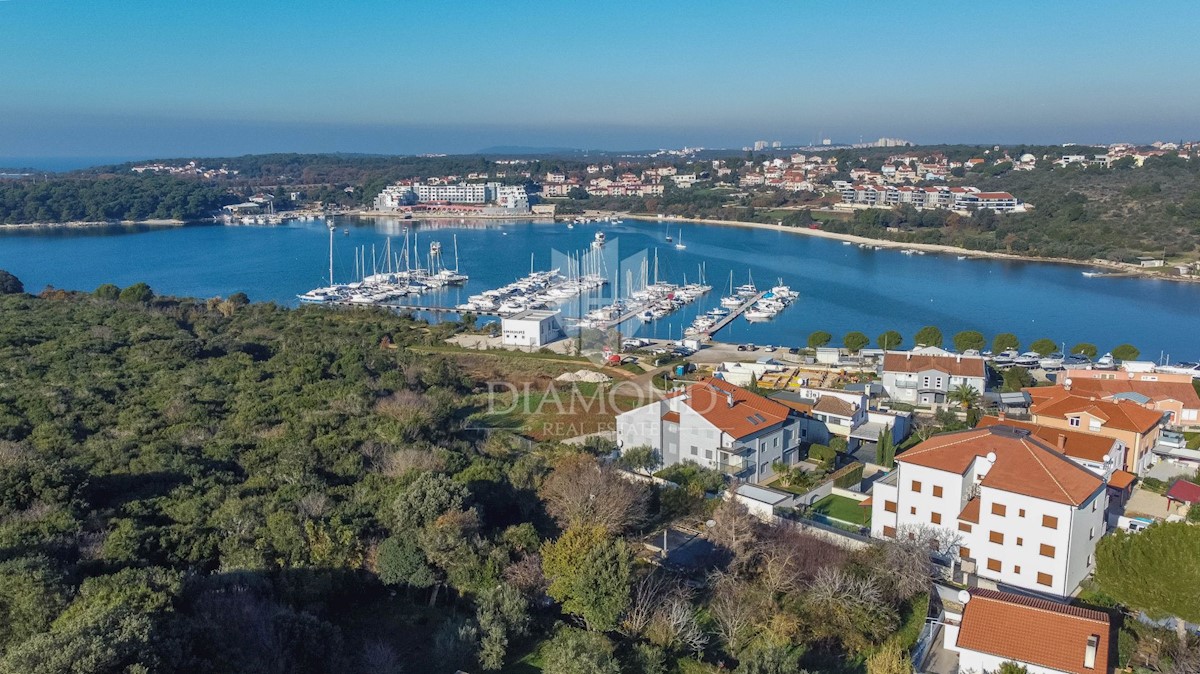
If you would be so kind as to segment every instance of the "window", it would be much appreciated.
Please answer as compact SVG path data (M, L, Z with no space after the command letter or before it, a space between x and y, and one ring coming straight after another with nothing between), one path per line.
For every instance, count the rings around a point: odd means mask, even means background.
M933 496L939 498L943 496L943 487L934 485L932 489Z
M1021 566L1014 566L1013 571L1014 574L1020 574L1021 570Z
M930 377L926 376L924 376L922 380L923 381L922 388L929 388L930 382Z
M1094 533L1094 526L1089 528L1089 540L1094 539L1095 534Z
M1023 509L1019 509L1018 514L1019 518L1024 518L1025 516L1025 510Z
M1056 552L1054 547L1046 544L1041 544L1039 552L1042 556L1050 558L1054 558Z
M1000 516L1002 517L1006 515L1006 506L1002 504L996 503L991 504L991 513L994 515Z
M972 532L972 527L969 523L959 522L958 525L958 530L968 533Z
M966 547L960 546L958 552L960 559L969 559L971 555L970 549Z
M709 460L713 459L713 454L712 450L705 450L705 458Z
M913 492L920 493L922 489L922 483L918 481L912 481L911 485L911 489Z
M897 506L896 502L892 501L886 501L885 499L884 506L885 512L893 513L897 513Z
M1101 428L1101 424L1099 420L1092 418L1089 422L1089 431L1099 431Z
M1079 417L1071 417L1069 420L1069 425L1073 427L1078 427L1081 425L1081 421Z
M1042 526L1048 528L1053 529L1057 529L1057 518L1049 515L1044 515L1042 519Z
M912 515L916 515L917 510L915 506L911 506L913 507L910 507L910 514Z
M1099 638L1098 635L1092 635L1088 637L1085 653L1084 667L1088 669L1094 669L1096 665L1096 660L1099 642Z
M988 570L996 572L1000 572L1002 569L1002 563L998 560L989 558L987 562L987 566Z
M936 380L936 388L940 389L943 388L943 378L941 377L937 377Z
M693 457L698 455L698 447L694 445L690 446L690 453Z
M936 525L940 525L942 520L940 513L931 513L931 523Z
M1023 546L1023 538L1019 536L1016 540L1016 545L1019 546Z
M883 526L883 536L890 538L894 538L896 534L896 528L888 526Z
M1092 512L1096 512L1096 511L1098 507L1098 500L1094 499L1093 498L1092 505L1092 509L1091 507Z
M1087 559L1086 565L1089 569L1090 568L1094 565L1094 555L1089 555Z
M991 543L1002 544L1004 543L1004 537L1002 533L991 531L989 534L989 540Z
M1044 586L1053 586L1053 580L1052 575L1040 572L1037 575L1037 583Z

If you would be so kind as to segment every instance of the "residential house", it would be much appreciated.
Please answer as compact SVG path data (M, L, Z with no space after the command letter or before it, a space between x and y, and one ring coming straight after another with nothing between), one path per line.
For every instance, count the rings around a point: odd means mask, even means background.
M1161 434L1165 416L1163 412L1146 408L1131 400L1121 399L1105 400L1089 394L1079 394L1065 386L1025 388L1032 400L1030 411L1033 422L1040 425L1101 435L1119 440L1128 448L1122 469L1141 476L1152 463L1152 451Z
M896 456L896 468L874 484L872 491L872 535L881 539L914 535L914 528L932 528L944 544L945 554L958 562L960 571L979 582L1017 588L1060 597L1070 595L1093 570L1095 545L1106 530L1107 491L1103 480L1024 429L1004 424L937 435Z
M1001 424L1027 430L1030 434L1095 474L1105 481L1108 487L1108 499L1110 504L1123 505L1129 498L1136 475L1122 469L1128 449L1120 440L1114 438L1009 419L1001 415L983 417L975 427L984 428Z
M707 378L672 392L663 399L618 415L616 419L618 448L622 451L641 446L649 446L657 452L664 467L687 461L724 472L740 480L759 482L773 475L772 464L778 461L790 466L798 461L801 438L801 420L789 407L719 379Z
M1057 377L1063 384L1064 391L1068 385L1071 390L1081 395L1091 395L1108 400L1128 399L1152 410L1162 411L1168 415L1167 423L1182 426L1197 426L1200 422L1200 396L1194 387L1192 375L1155 372L1137 372L1069 369Z
M986 389L987 376L984 358L951 354L942 355L931 353L895 352L890 351L885 354L881 372L882 385L893 400L914 404L934 405L947 404L949 393L960 386L972 386L981 396Z
M943 634L944 648L958 653L958 672L980 674L999 671L1004 662L1013 662L1023 667L1031 674L1109 674L1112 627L1110 616L1102 612L1020 595L976 588L969 593L960 618L956 621L949 615Z

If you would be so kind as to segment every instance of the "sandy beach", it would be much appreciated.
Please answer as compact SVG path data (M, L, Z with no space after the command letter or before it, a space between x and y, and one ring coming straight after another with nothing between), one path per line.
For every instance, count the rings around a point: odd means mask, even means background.
M661 221L666 222L684 222L770 230L894 249L907 249L965 256L969 258L986 258L1028 262L1049 262L1105 270L1106 276L1123 276L1183 282L1200 282L1200 277L1169 276L1157 272L1155 268L1143 268L1123 263L1100 260L1086 261L1066 258L1040 257L970 249L948 245L899 242L885 239L877 239L804 227L793 227L765 223L672 216ZM658 220L657 215L603 211L585 211L585 217L605 217L616 216L652 220Z

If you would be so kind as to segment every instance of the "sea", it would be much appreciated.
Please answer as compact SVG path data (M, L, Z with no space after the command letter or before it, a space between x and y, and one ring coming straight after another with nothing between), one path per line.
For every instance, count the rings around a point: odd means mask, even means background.
M621 325L624 335L677 339L697 315L716 305L730 287L753 281L761 290L782 282L800 293L799 299L768 323L734 320L714 337L719 341L800 347L815 330L831 332L835 346L848 331L861 331L873 339L886 330L900 331L908 347L921 326L937 325L947 339L960 330L979 330L990 340L996 333L1013 332L1026 344L1044 337L1069 348L1080 342L1094 343L1102 353L1126 342L1139 348L1145 361L1200 359L1200 284L1130 277L1083 277L1087 267L1046 262L960 258L951 254L910 255L784 231L652 220L574 224L527 221L436 220L420 221L388 217L337 217L333 222L334 280L340 283L403 262L428 264L431 243L441 243L441 263L469 275L467 285L429 293L414 301L423 306L453 307L474 294L509 283L533 269L596 272L611 280L601 295L582 299L577 306L602 304L656 279L676 283L703 281L714 287L708 295L665 319ZM308 220L276 225L234 226L210 223L181 226L121 226L0 229L0 267L19 276L30 293L48 286L89 291L106 282L124 286L144 280L159 294L208 297L244 292L253 300L297 306L297 295L328 283L330 229L324 220ZM600 231L606 240L600 249L592 245Z

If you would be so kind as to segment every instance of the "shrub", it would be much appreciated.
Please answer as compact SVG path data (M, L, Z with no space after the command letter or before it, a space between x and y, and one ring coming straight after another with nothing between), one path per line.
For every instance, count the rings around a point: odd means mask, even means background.
M833 473L831 476L834 486L841 488L850 488L862 482L865 465L863 463L855 461Z
M833 462L836 456L836 452L830 447L826 445L814 444L809 448L809 458L814 461L827 465Z

